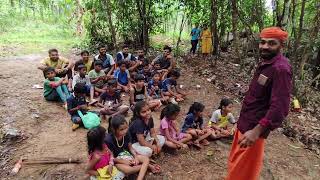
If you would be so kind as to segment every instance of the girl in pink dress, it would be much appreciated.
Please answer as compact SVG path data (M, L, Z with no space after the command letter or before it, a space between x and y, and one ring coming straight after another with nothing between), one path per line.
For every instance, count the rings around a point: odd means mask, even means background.
M160 128L160 134L164 136L166 139L165 145L169 147L170 148L177 149L186 148L188 147L186 143L190 142L192 140L192 136L190 134L182 133L180 132L176 126L175 121L177 118L180 112L180 108L178 105L174 104L169 104L162 110L160 118L161 119Z

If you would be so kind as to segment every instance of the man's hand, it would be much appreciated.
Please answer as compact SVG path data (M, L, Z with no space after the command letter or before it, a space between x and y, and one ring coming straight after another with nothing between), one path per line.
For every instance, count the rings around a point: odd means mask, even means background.
M59 74L63 72L63 69L55 69L55 71L58 75Z
M256 128L253 129L248 131L247 131L239 141L238 144L239 144L241 148L245 148L253 145L257 139L258 139L260 135L259 130L258 132Z

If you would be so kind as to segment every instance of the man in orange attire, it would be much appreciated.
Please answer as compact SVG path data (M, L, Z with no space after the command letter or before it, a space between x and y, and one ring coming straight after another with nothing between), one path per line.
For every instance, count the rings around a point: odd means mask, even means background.
M259 179L260 173L262 167L264 152L264 141L271 131L279 127L284 119L288 115L290 100L290 96L292 85L292 76L291 67L286 57L282 55L282 50L284 46L284 41L288 38L288 33L277 27L270 27L262 30L260 34L261 41L260 39L259 47L261 60L259 63L253 78L250 84L249 89L244 99L232 145L228 161L228 172L226 180L254 180Z

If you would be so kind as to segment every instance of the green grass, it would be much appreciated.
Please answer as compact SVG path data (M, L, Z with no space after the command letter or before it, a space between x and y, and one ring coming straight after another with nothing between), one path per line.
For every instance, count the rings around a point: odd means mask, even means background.
M18 23L17 22L15 27L11 27L4 32L0 32L0 49L2 52L0 56L11 56L45 52L50 48L56 48L63 52L71 49L74 44L80 40L74 36L72 28L68 27L58 24L46 23L40 20L35 20L33 21L22 21Z

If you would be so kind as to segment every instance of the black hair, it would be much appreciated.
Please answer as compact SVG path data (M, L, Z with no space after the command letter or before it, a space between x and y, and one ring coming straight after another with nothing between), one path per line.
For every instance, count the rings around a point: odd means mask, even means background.
M127 65L126 61L122 60L117 63L118 64L118 68L119 67L124 64L127 66Z
M45 75L50 72L55 72L55 68L51 67L46 67L43 71Z
M144 101L140 101L136 103L133 110L133 116L130 121L130 124L137 119L140 119L141 117L140 113L141 113L142 108L144 108L144 107L149 105Z
M203 111L205 107L202 103L196 102L194 102L190 107L188 113L187 114L199 112L202 112Z
M88 54L89 56L89 51L87 50L83 50L80 54L81 56L85 54Z
M112 133L115 134L115 131L122 125L126 123L127 123L127 122L124 116L122 115L115 115L117 116L110 117L109 120L108 133Z
M128 48L130 47L126 44L125 44L121 47L123 48L121 49Z
M136 75L134 79L135 82L142 80L144 81L145 80L145 76L142 74L136 74Z
M57 52L58 54L58 50L54 48L50 49L49 48L48 53L51 54L53 52Z
M80 63L77 67L77 71L79 71L84 68L86 68L86 66L85 65L81 63L81 65Z
M103 62L99 60L94 62L94 66L100 65L101 67L103 64Z
M99 51L101 48L106 48L106 46L104 45L99 45L98 48Z
M76 83L74 87L74 92L78 94L85 94L86 92L86 88L85 83Z
M154 66L156 64L160 64L161 66L161 64L160 60L156 60L154 63Z
M117 80L114 78L110 79L109 79L106 84L109 86L113 86L113 85L117 84Z
M152 77L153 77L158 74L160 77L161 75L161 73L157 71L155 71L152 73Z
M145 66L149 66L150 63L148 61L144 61L142 65Z
M176 69L171 70L168 74L168 77L172 77L173 76L177 78L179 78L181 76L180 72Z
M90 154L94 152L95 150L99 150L102 151L103 149L104 141L106 130L106 129L100 126L93 128L88 131L87 136L88 150L88 154Z
M169 118L176 113L180 112L180 107L178 105L174 104L170 104L166 106L161 112L160 119L163 119L165 117Z
M169 52L172 52L172 48L170 47L171 46L165 45L163 49L164 50L169 50Z
M221 99L220 104L218 108L219 109L223 110L222 109L222 107L225 107L229 105L229 104L233 104L233 103L230 99L226 98L222 98L224 99Z

